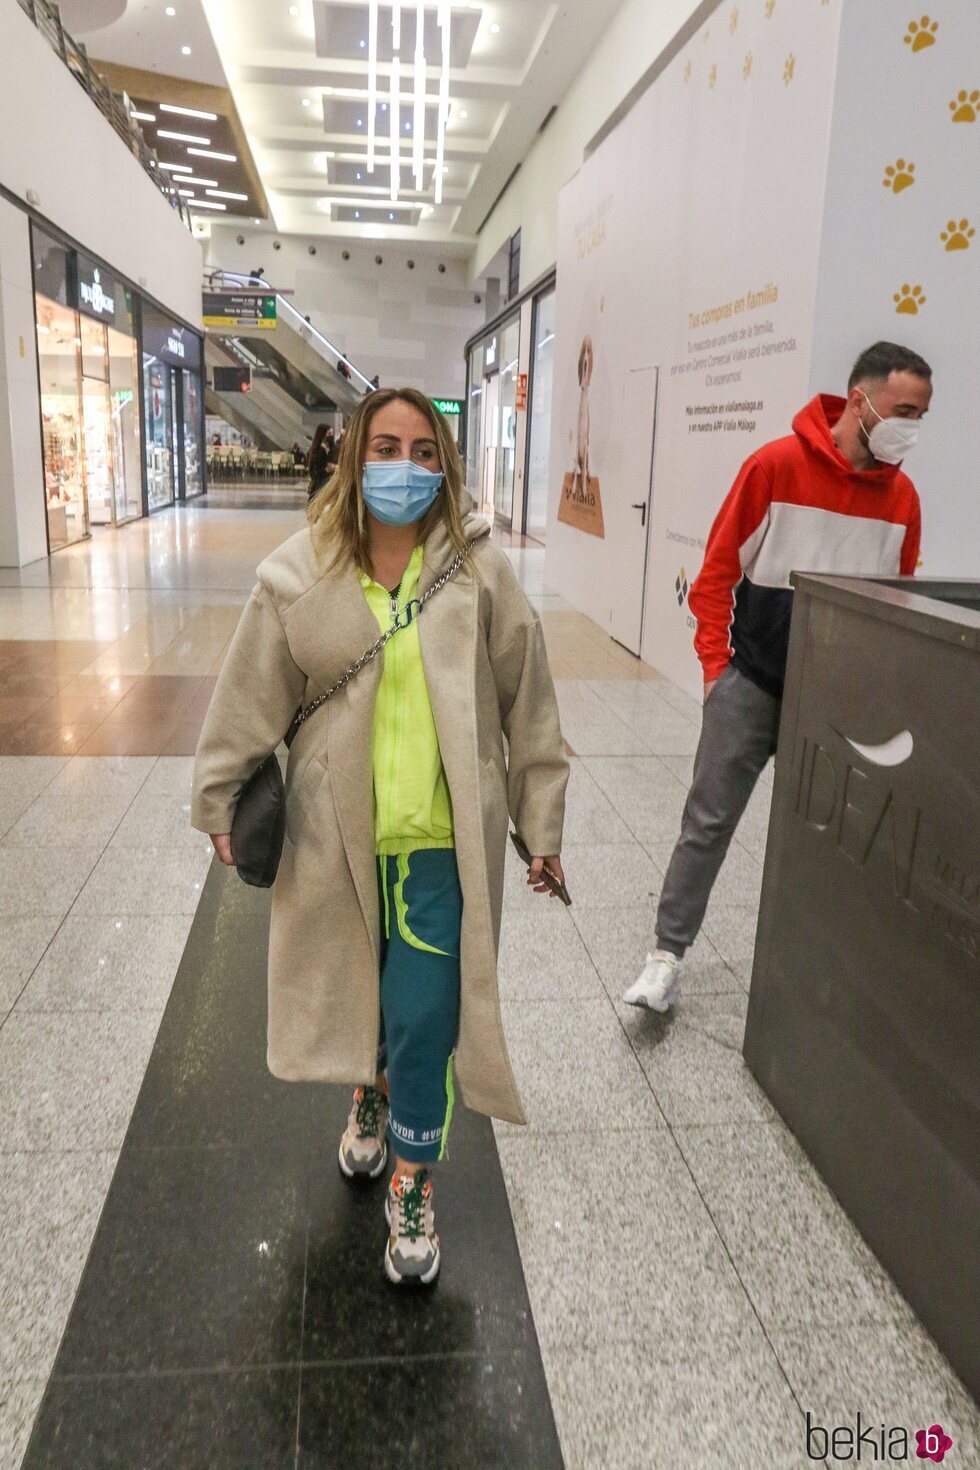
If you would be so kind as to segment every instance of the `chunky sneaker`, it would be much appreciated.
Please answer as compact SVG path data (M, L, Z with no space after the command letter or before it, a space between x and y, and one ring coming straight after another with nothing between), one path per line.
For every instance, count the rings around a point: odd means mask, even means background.
M441 1262L439 1239L435 1231L432 1183L428 1170L422 1169L415 1176L403 1175L392 1178L386 1199L385 1212L390 1229L385 1251L385 1269L389 1280L396 1284L413 1282L430 1285L438 1274Z
M666 1012L672 1003L676 1002L679 992L679 973L681 961L678 956L663 950L658 950L653 954L648 954L644 968L637 980L623 994L624 1003L648 1008L660 1012Z
M387 1160L386 1131L389 1105L386 1095L374 1087L360 1086L355 1092L346 1130L340 1139L339 1166L346 1178L362 1177L377 1178L385 1168Z

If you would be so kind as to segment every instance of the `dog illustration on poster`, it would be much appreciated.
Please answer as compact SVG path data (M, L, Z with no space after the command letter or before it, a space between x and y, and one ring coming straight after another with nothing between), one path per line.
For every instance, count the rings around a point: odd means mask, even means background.
M591 336L585 335L582 340L578 356L577 372L579 392L575 445L575 461L573 470L564 477L557 519L588 533L604 539L604 526L598 478L590 474L590 454L589 450L590 428L589 392L594 370L594 350Z

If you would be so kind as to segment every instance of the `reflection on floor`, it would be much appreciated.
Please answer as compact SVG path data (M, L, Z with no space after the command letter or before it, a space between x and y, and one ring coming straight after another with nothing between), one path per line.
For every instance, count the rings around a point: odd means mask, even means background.
M572 761L564 860L575 904L568 912L529 894L510 855L499 973L505 1024L531 1127L493 1129L552 1403L568 1470L644 1470L805 1465L804 1412L823 1424L943 1425L954 1437L956 1465L980 1464L980 1422L963 1389L747 1074L740 1054L771 787L765 775L740 827L691 958L679 1007L666 1019L624 1009L619 998L651 943L653 914L689 782L701 711L696 702L641 664L546 589L541 550L516 544L506 550L545 624ZM210 866L208 841L188 828L190 756L165 753L190 736L261 557L302 523L302 495L292 506L247 510L199 507L169 511L0 578L0 723L5 743L32 723L53 737L47 754L0 754L0 1468L17 1470L59 1346ZM214 1166L198 1196L205 1242L186 1258L227 1288L230 1317L188 1310L154 1351L153 1406L135 1388L111 1403L162 1428L153 1446L134 1438L126 1462L101 1455L102 1409L84 1449L59 1462L42 1434L36 1451L74 1470L170 1464L195 1416L214 1416L213 1464L270 1465L234 1438L253 1396L280 1408L259 1348L270 1297L249 1297L237 1263L247 1221L230 1220L227 1246L208 1227L232 1150L218 1096L198 1111L216 1140L187 1140L173 1122L173 1159L203 1147ZM146 1303L192 1292L196 1278L166 1262L161 1220L151 1208L117 1271L133 1270ZM376 1379L367 1408L378 1436L388 1432L401 1363L397 1350L388 1380ZM443 1373L446 1412L465 1425L480 1385L462 1373ZM122 1372L135 1315L106 1329L96 1350L109 1371ZM189 1099L214 1054L203 1050L166 1078L165 1096ZM186 1382L171 1366L203 1339L212 1373ZM448 1166L446 1189L471 1209L466 1155ZM181 993L206 1028L217 995L205 984ZM283 1197L271 1172L266 1185L242 1193L241 1210ZM454 1463L441 1449L401 1461L434 1470ZM456 1281L472 1305L488 1300L476 1278ZM492 1401L521 1419L520 1387ZM445 1230L447 1256L472 1225L468 1219ZM117 753L128 729L155 746ZM59 1377L61 1402L81 1404L81 1391ZM331 1196L316 1219L325 1232L339 1203ZM337 1130L332 1102L323 1114L321 1141ZM113 754L73 754L99 738ZM212 1372L225 1352L242 1373ZM510 1443L508 1466L534 1468Z

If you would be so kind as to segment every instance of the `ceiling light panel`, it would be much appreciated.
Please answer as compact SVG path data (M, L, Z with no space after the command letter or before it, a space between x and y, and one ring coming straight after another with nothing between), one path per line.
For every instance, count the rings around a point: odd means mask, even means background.
M333 220L353 224L385 225L393 227L417 226L422 210L418 205L407 208L400 205L387 204L375 205L342 205L332 201L330 213Z
M316 54L322 58L365 61L367 49L367 7L331 3L331 0L313 0ZM452 6L452 44L450 64L455 69L468 65L481 18L481 11ZM416 49L417 8L413 0L404 0L400 8L401 58L410 60ZM387 66L393 57L392 34L393 6L381 3L378 8L378 63ZM429 1L430 8L425 11L423 48L426 57L439 57L441 46L436 7Z
M217 121L218 115L213 112L189 108L173 104L159 103L160 112L181 116L191 117L208 121Z
M329 134L349 135L363 140L367 149L369 114L366 101L333 97L323 99L324 131ZM392 108L382 109L385 98L379 101L376 117L376 145L379 155L387 155L392 122ZM399 135L404 146L413 145L415 132L413 111L403 100L397 124ZM430 96L425 109L424 141L434 144L437 136L438 120L437 98Z
M161 138L209 147L212 141L209 137L159 128L156 135Z

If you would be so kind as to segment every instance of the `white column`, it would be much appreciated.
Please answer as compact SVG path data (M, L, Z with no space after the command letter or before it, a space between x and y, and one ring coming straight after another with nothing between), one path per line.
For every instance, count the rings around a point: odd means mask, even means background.
M0 566L17 567L46 556L45 505L34 322L35 316L27 214L0 197Z

